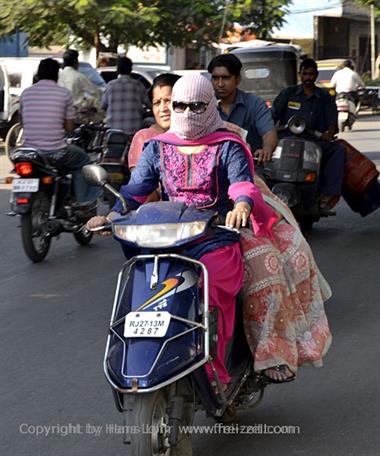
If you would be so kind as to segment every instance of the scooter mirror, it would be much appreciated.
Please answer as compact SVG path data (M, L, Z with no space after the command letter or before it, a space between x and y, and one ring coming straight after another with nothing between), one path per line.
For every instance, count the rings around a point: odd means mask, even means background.
M294 116L289 119L288 124L288 128L290 132L296 135L300 135L301 134L305 131L306 127L306 123L304 119L300 117Z
M101 166L93 164L89 164L91 165L85 165L82 169L82 173L85 179L89 184L102 187L109 182L109 178L107 173Z

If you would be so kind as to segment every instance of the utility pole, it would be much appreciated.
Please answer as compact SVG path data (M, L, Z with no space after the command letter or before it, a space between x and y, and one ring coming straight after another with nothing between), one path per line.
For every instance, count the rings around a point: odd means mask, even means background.
M372 3L370 6L370 25L371 45L371 78L375 80L375 58L376 60L375 51L375 21L374 6Z

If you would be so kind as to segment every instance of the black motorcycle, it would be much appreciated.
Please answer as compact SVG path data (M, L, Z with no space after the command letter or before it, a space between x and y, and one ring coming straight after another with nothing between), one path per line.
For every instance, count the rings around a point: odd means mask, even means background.
M114 129L108 129L105 134L103 142L102 153L100 158L97 162L108 174L110 183L114 189L119 190L121 186L127 184L130 178L130 173L128 165L128 155L131 142L133 135L127 134L120 130ZM111 192L104 188L103 196L103 200L109 206L110 210L116 202L116 198Z
M279 139L278 145L273 154L272 160L257 168L258 172L262 176L273 193L286 203L291 210L303 229L311 229L314 222L318 221L323 215L320 211L318 203L318 188L322 151L318 144L310 140L302 138L302 134L306 131L306 124L303 118L294 115L289 121L287 125L281 129L280 134L283 138ZM316 138L320 137L321 133L308 130L309 134L313 134Z
M15 172L20 177L14 179L10 204L11 210L8 215L19 215L21 219L21 230L23 246L28 257L34 262L41 262L49 252L52 238L63 232L72 232L75 239L80 245L90 244L93 234L84 227L87 220L96 214L96 202L91 206L83 206L76 202L73 196L72 178L64 172L59 162L49 159L36 149L28 148L18 148L11 153L10 158L14 164Z
M371 86L373 87L359 88L358 91L358 102L356 108L356 112L358 115L359 111L370 110L375 113L378 113L380 109L380 87Z
M76 145L86 151L90 158L91 162L101 165L107 172L109 177L110 183L114 188L118 189L129 181L130 175L128 164L128 154L133 135L124 133L122 130L108 128L102 124L91 123L87 124L83 124L75 128L67 139L67 143ZM114 195L105 188L100 197L102 202L108 205L111 210L116 201Z

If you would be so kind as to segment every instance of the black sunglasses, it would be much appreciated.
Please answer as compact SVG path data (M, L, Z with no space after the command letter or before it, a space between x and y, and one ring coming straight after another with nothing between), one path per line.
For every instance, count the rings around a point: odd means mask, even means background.
M182 102L173 101L172 105L173 107L174 112L179 113L184 113L188 107L193 113L200 114L201 114L205 112L208 105L208 103L202 102L192 102L188 103Z

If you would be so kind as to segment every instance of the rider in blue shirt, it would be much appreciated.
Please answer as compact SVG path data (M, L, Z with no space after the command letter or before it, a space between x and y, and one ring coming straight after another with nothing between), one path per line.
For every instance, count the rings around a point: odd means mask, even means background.
M270 160L277 143L277 135L270 112L263 99L251 93L247 93L238 89L240 81L240 73L242 65L239 59L234 54L223 54L217 56L212 59L208 66L208 71L211 75L211 78L215 93L219 101L218 109L220 115L223 120L237 125L247 131L247 136L246 140L249 145L254 156L258 158L258 161L264 162Z

